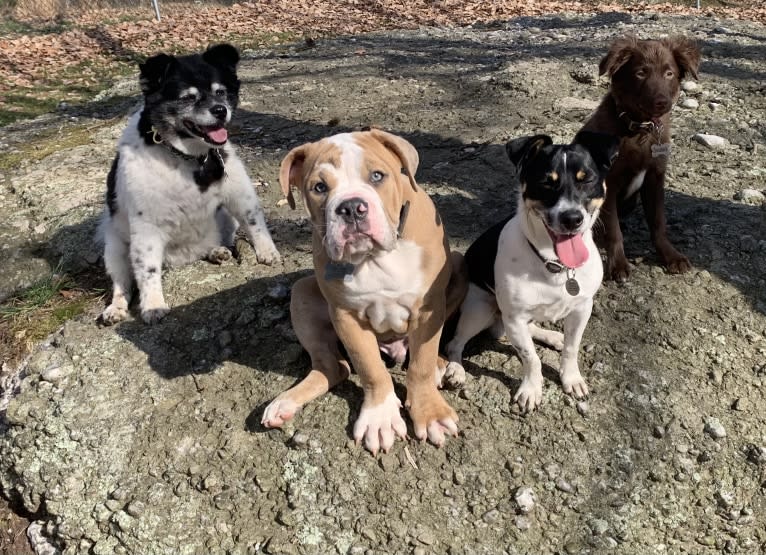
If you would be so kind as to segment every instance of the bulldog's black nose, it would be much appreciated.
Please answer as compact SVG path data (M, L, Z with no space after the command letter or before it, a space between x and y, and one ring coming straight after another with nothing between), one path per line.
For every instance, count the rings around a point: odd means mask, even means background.
M584 217L581 211L577 210L567 210L560 214L559 219L561 224L566 230L570 231L574 231L578 229L583 222Z
M217 119L221 120L225 120L228 114L228 110L226 106L220 104L211 106L210 111Z
M340 216L347 223L351 224L366 219L368 212L368 207L367 202L359 198L351 198L339 204L336 210L336 214Z

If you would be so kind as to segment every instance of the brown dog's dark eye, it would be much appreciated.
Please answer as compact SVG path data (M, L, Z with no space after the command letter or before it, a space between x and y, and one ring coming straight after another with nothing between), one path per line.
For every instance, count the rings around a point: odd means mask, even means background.
M384 178L385 176L386 175L379 171L373 171L370 175L370 182L374 184L380 183Z
M675 75L673 71L671 70L667 70L665 74L666 79L672 79Z
M646 76L646 72L643 70L638 70L637 72L636 70L635 77L638 79L644 79Z
M328 187L326 183L322 182L317 182L312 188L313 191L318 194L324 194L328 191Z

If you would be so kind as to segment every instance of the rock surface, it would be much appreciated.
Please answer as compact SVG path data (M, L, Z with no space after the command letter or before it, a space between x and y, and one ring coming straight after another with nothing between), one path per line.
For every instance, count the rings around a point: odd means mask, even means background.
M2 390L0 412L0 486L42 524L33 531L64 553L488 553L753 553L765 551L763 486L766 372L766 307L764 211L730 199L744 187L766 190L763 27L701 17L670 18L616 15L524 19L477 28L384 33L250 52L241 65L242 104L234 137L261 195L284 263L276 267L259 266L243 244L241 260L215 266L202 262L164 273L165 292L173 308L165 320L152 328L131 320L113 329L96 326L97 306L40 345L22 369L21 385ZM484 228L506 215L516 196L503 143L522 134L549 133L558 141L570 140L588 113L588 105L559 108L564 97L598 101L604 92L598 81L570 75L573 67L595 72L610 40L627 31L653 37L681 32L702 40L701 108L673 111L673 151L666 185L669 236L696 268L686 275L668 275L659 265L640 209L624 221L626 253L636 268L626 285L606 283L598 294L579 362L592 391L585 419L557 383L558 353L537 346L545 367L544 402L538 413L522 418L509 400L519 384L520 365L511 348L485 334L467 346L465 388L444 395L460 416L461 435L440 448L411 441L376 459L350 442L349 429L360 409L361 390L355 377L307 407L283 430L265 431L258 424L264 405L306 372L309 364L289 325L287 288L311 269L310 230L302 212L279 204L278 165L288 148L339 131L372 123L407 136L422 155L417 179L436 201L455 248L462 251ZM4 173L0 209L3 284L24 284L58 263L99 276L98 250L91 242L111 157L125 118L96 117L70 108L68 115L15 126L2 140L20 152L47 130L66 145L41 160ZM689 140L699 130L727 137L733 148L712 151ZM709 438L699 419L713 414L728 433L724 441ZM521 515L513 496L524 486L536 496L533 512ZM403 400L404 374L396 367L391 371Z

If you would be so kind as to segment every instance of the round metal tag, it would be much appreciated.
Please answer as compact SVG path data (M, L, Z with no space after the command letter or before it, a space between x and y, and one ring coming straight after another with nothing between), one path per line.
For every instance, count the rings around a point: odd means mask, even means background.
M565 288L568 293L572 296L577 296L580 291L580 287L576 279L572 278L568 278L565 283Z

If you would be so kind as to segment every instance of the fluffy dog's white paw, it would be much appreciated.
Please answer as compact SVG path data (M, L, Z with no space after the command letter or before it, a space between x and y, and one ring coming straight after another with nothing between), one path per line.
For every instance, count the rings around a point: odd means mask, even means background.
M282 259L275 245L270 237L255 237L253 245L256 254L256 258L259 263L270 265L277 263Z
M536 378L524 377L520 386L513 398L515 402L519 405L523 412L528 413L533 411L539 407L542 401L542 378Z
M111 303L101 314L100 318L104 325L113 325L123 320L128 317L128 312L127 308L122 308L117 306Z
M296 402L290 399L284 399L276 398L265 409L260 423L267 428L276 428L280 427L286 422L292 419L298 411L300 407Z
M375 406L363 406L354 427L353 435L356 442L364 441L364 446L375 456L380 448L386 453L392 447L396 437L406 438L407 434L406 425L400 413L401 403L392 390L383 402Z
M577 399L582 399L587 397L589 393L588 387L584 379L578 370L565 372L561 372L560 379L564 392L571 395Z
M436 384L438 388L449 388L453 389L462 387L465 383L466 379L466 373L464 368L459 362L449 362L443 370L438 368L436 374Z
M231 259L232 255L231 251L226 247L223 246L213 247L209 253L207 258L210 263L217 264L221 264Z
M166 305L148 309L141 309L141 316L143 320L146 324L153 324L157 323L161 320L170 312L170 308Z

